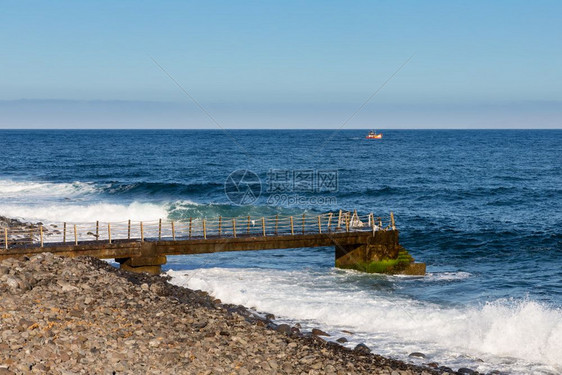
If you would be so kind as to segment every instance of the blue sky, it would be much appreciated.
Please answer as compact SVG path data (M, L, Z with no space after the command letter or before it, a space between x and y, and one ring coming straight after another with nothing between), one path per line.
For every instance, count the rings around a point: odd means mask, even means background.
M152 61L151 56L226 127L338 127L412 55L412 59L347 126L351 128L484 127L562 127L562 24L562 1L314 1L253 2L125 1L71 2L1 1L0 24L0 127L215 127Z

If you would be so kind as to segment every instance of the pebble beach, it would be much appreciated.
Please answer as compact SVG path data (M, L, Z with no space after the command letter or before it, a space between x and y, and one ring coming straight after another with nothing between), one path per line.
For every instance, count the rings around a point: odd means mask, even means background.
M117 269L105 262L92 258L63 258L45 253L30 258L4 260L0 265L0 374L48 373L53 374L329 374L380 374L397 375L454 373L448 369L414 365L372 354L367 346L359 345L353 350L326 340L321 331L301 332L298 326L277 325L272 316L265 317L241 306L223 304L205 293L169 284L165 277L136 274Z

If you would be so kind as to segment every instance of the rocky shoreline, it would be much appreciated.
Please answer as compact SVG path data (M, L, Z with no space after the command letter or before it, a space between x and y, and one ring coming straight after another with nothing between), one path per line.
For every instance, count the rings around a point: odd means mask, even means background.
M33 229L37 229L43 223L39 222L35 223L25 222L18 219L10 218L3 216L0 215L0 227L1 229L6 228L14 228ZM45 231L49 230L45 227Z
M17 245L21 246L32 245L32 243L40 240L39 227L44 225L40 222L35 223L25 222L18 219L10 218L0 215L0 231L4 232L4 228L8 228L8 243L10 246ZM43 234L47 237L54 233L61 232L57 230L49 227L43 227ZM4 247L4 237L0 241ZM14 234L14 228L16 231Z
M451 369L418 366L372 354L367 346L359 345L353 350L322 339L322 331L303 333L299 328L275 324L271 316L264 318L241 306L223 304L205 293L169 284L165 277L131 273L116 268L95 258L60 258L47 252L30 258L5 260L0 265L0 374L48 373L53 374L355 374L385 374L394 375L455 373ZM458 373L474 373L467 369Z

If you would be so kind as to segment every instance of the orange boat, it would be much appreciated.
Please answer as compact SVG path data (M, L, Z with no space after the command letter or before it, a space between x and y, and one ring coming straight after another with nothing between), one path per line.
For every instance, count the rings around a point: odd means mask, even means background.
M382 133L377 134L375 131L370 131L366 137L368 139L382 139Z

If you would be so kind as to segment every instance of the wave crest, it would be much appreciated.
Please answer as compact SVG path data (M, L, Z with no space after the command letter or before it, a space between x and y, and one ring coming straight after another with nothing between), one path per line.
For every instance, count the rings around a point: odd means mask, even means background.
M1 207L0 214L8 217L21 219L25 221L59 222L63 221L72 222L93 222L97 221L112 222L131 220L137 221L146 220L156 220L160 218L166 218L168 215L166 205L160 205L149 203L134 202L129 204L97 203L81 205L73 204L50 204L38 206L36 205L5 205Z

